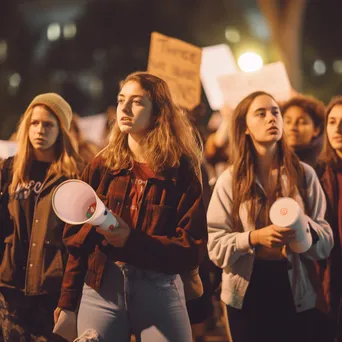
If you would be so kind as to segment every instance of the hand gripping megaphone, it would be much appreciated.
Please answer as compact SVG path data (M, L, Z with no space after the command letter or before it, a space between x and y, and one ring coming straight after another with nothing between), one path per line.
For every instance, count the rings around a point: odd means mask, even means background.
M119 227L118 221L114 216L99 198L91 186L80 180L75 180L74 179L65 181L58 186L55 190L52 197L52 207L57 216L63 221L69 224L76 225L88 223L94 226L98 226L102 229L107 230L113 230Z
M284 197L279 199L274 202L270 209L270 219L272 223L280 227L287 227L291 228L296 231L296 236L294 240L289 243L291 250L296 253L304 253L311 247L312 243L312 236L309 228L308 221L305 215L301 209L299 205L294 199L288 197Z

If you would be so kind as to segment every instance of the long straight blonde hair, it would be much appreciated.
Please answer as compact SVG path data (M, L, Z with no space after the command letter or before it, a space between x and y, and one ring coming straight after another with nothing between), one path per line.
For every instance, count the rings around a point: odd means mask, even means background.
M14 192L19 184L26 184L29 180L29 174L31 165L34 158L34 149L29 140L29 130L33 108L39 106L43 107L53 115L54 115L58 122L59 128L59 134L55 143L56 158L52 163L46 175L46 179L52 175L66 176L68 178L77 178L79 175L79 167L82 163L80 158L73 146L71 137L64 125L52 111L50 108L44 105L36 105L36 106L29 108L22 116L20 120L16 134L16 138L18 145L18 150L14 157L13 164L13 176L11 184L9 188L10 192Z
M174 103L168 86L162 79L146 72L136 72L127 76L125 80L120 83L120 90L128 82L136 82L147 92L152 104L152 121L149 129L142 141L145 153L145 157L150 168L157 173L161 173L167 169L173 167L178 167L182 156L186 157L189 161L199 179L200 179L200 166L202 155L202 149L196 137L196 132L192 127L187 114L179 109ZM133 155L128 146L128 134L120 131L115 117L115 121L110 134L109 143L102 153L106 160L106 166L111 169L120 169L132 167L134 162Z
M233 209L232 214L234 226L241 228L239 221L239 209L241 204L246 201L250 201L251 204L249 216L249 220L251 223L255 222L256 217L256 204L258 197L257 189L255 181L257 155L251 137L245 134L247 127L246 120L246 116L251 104L258 96L265 95L275 99L269 94L262 91L257 91L247 96L238 104L233 113L232 119L229 161L233 168ZM284 171L288 180L288 189L290 197L294 196L297 189L300 193L305 204L306 203L304 171L297 156L290 150L283 135L278 142L278 148L277 155L280 166L284 166Z

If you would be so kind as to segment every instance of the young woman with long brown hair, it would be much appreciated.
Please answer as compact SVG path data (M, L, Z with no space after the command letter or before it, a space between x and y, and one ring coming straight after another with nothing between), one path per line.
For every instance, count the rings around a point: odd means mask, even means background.
M92 327L98 334L101 341L127 342L132 332L138 341L155 341L192 342L191 330L185 304L183 285L179 273L196 270L206 251L207 232L200 177L200 162L201 152L187 116L174 105L168 86L162 79L145 72L137 72L128 76L121 84L115 121L108 146L87 166L82 179L90 184L119 221L119 228L109 233L86 224L82 226L66 226L64 241L70 253L58 307L54 313L57 320L62 309L75 311L80 300L77 328L79 336Z
M51 199L54 189L65 179L78 177L79 158L73 147L69 133L72 112L68 103L56 93L48 93L36 96L22 116L17 132L18 149L15 156L2 162L1 167L1 209L0 236L1 240L0 289L0 327L5 341L54 341L60 338L52 335L53 321L53 312L58 300L67 254L62 241L63 223L52 210Z
M333 230L335 243L329 258L319 263L320 267L321 275L323 279L324 290L329 306L329 310L331 321L331 331L336 341L342 341L342 242L342 95L331 100L326 109L324 143L321 158L322 163L317 170L323 188L327 199L327 209L326 218Z
M314 260L328 257L333 244L332 230L324 218L326 206L324 194L313 169L300 161L289 149L283 136L283 122L278 103L266 92L254 92L240 102L233 113L231 135L230 167L219 177L213 193L207 214L209 234L208 248L210 257L223 271L221 298L227 305L230 328L234 342L279 341L314 341L313 337L308 337L313 330L308 329L308 325L321 316L315 308L319 297L318 289L314 276ZM292 228L282 228L270 223L269 209L276 199L284 196L293 197L305 211L313 239L313 243L309 250L301 254L292 253L289 243L296 237Z

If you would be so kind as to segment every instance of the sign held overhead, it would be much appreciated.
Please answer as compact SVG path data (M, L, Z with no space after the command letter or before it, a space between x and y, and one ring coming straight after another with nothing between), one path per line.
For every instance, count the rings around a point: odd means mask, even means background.
M223 95L225 103L233 108L245 97L251 93L257 91L264 91L271 94L277 101L287 101L291 96L291 86L284 64L280 61L275 63L267 64L260 70L253 72L240 72L233 74L229 74L219 77L218 79Z
M189 110L191 110L200 103L201 91L200 74L201 56L202 50L198 47L177 39L166 36L156 32L151 33L151 39L148 63L147 71L161 78L166 81L171 91L174 100L176 104Z
M203 86L205 92L209 103L212 110L219 110L223 107L224 103L223 95L218 82L218 77L228 74L239 72L239 69L237 65L233 54L231 50L228 45L224 44L209 46L202 49L201 75L201 79Z

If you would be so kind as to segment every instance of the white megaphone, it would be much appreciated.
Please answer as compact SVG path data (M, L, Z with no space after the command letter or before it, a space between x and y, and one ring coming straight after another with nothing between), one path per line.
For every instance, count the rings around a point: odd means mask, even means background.
M308 221L305 215L301 209L299 205L294 199L288 197L284 197L279 199L274 202L270 209L270 219L272 223L280 227L287 227L291 228L296 231L296 236L294 240L289 243L290 247L293 252L298 253L304 253L311 247L312 243L312 236L309 228Z
M58 217L63 221L69 224L76 225L87 223L101 228L105 230L113 230L119 227L118 221L115 217L98 197L96 193L90 185L80 180L67 180L60 184L55 190L52 197L52 207Z

